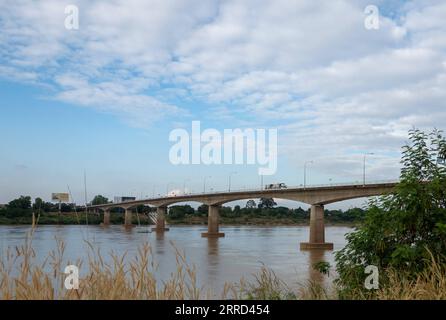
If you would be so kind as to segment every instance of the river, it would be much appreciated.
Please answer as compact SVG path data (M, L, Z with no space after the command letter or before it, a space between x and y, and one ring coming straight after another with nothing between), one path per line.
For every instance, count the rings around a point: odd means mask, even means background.
M33 236L32 243L38 260L42 261L49 251L56 248L56 238L63 240L66 246L64 257L66 261L87 260L88 246L85 239L101 250L102 254L108 258L111 251L118 255L126 253L126 259L131 259L135 257L138 246L147 241L152 248L153 258L158 265L156 276L159 280L166 279L176 268L175 247L184 252L188 263L196 266L197 279L200 286L218 293L223 289L225 283L236 283L243 277L249 280L264 265L273 270L279 278L286 282L290 288L296 288L310 279L329 283L330 281L313 270L312 265L316 262L323 260L334 266L334 256L332 251L300 251L298 243L308 241L309 227L291 226L282 227L238 226L225 226L220 229L227 236L218 239L202 238L200 233L206 231L206 226L171 226L170 230L163 234L151 233L140 233L134 228L129 230L117 225L108 227L94 226L38 226ZM0 246L2 258L8 248L22 245L30 228L26 226L0 226ZM341 249L345 244L345 233L352 231L350 227L326 226L326 241L334 242L334 251Z

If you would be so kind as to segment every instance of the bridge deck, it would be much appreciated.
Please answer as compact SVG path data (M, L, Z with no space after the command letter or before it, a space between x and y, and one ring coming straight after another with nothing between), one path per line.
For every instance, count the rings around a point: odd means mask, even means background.
M202 202L203 199L224 198L235 199L230 201L236 201L238 196L239 198L244 199L251 197L256 198L267 196L274 198L280 198L280 195L289 194L314 194L333 191L334 192L371 189L385 189L392 188L399 182L395 181L388 181L384 182L376 182L364 184L338 184L310 186L305 187L301 186L278 189L257 189L226 191L221 191L206 193L194 193L161 197L148 198L116 203L112 203L87 206L91 209L101 209L117 207L125 207L149 204L154 204L154 205L165 202L169 204L173 203L193 201Z

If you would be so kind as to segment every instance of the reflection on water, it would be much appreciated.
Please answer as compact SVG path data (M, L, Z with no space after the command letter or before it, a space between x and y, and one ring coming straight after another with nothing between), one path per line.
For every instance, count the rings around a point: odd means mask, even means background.
M309 258L308 279L316 283L317 284L324 285L325 280L326 276L319 272L320 271L315 270L314 265L319 262L324 261L326 261L326 251L324 250L311 250L307 253L309 253Z
M308 227L259 227L253 226L223 227L221 231L226 234L226 238L202 238L201 234L206 228L202 226L174 226L166 233L138 233L135 229L118 226L103 227L97 226L38 226L33 238L33 248L41 262L49 252L56 247L55 236L66 243L65 260L75 261L80 258L85 260L89 251L86 240L99 248L106 261L111 261L108 253L112 252L121 255L127 252L127 261L135 257L138 246L147 241L152 247L153 257L158 266L156 277L160 280L168 278L176 269L176 249L185 253L187 264L196 266L197 279L200 285L219 293L226 282L232 283L237 282L243 277L249 280L254 273L258 272L263 264L271 269L292 288L296 288L310 280L323 284L327 283L327 277L314 270L313 265L320 261L326 261L334 265L333 252L320 250L299 251L299 243L308 240ZM7 248L23 245L29 226L0 226L0 252L3 256ZM335 251L341 249L345 243L345 234L352 229L345 227L326 227L326 239L334 244ZM329 277L333 277L332 271Z

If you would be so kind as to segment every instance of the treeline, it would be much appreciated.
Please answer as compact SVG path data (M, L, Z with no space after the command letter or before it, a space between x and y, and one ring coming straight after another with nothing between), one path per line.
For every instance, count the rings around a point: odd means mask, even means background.
M248 223L257 224L273 222L284 223L303 223L308 222L310 215L310 209L304 209L300 207L294 209L281 206L267 207L261 205L261 201L258 206L252 206L251 199L244 208L239 205L233 207L225 206L221 207L220 212L221 223ZM194 222L207 221L208 209L208 205L202 205L195 209L189 205L174 205L169 208L168 221L175 223L190 223ZM364 210L360 208L353 208L345 211L341 210L324 210L324 216L328 222L341 223L353 223L362 221L364 217Z
M40 198L36 198L33 204L30 196L23 196L13 200L0 210L0 224L31 224L33 215L39 218L38 224L98 224L102 222L102 215L98 212L90 212L85 215L85 206L78 206L68 203L60 203L60 210L58 203L45 202ZM283 224L303 223L308 222L310 215L310 209L296 208L292 209L277 205L272 198L261 198L257 203L253 200L248 200L244 206L237 205L233 207L222 206L220 210L221 223L248 224L264 224L272 222ZM208 206L202 205L196 208L189 205L174 205L169 207L167 218L168 223L179 224L207 224ZM337 223L354 223L362 220L364 216L364 210L357 208L346 210L325 210L326 221ZM157 210L153 207L141 205L134 208L134 223L144 223L150 223L147 214ZM111 223L123 224L123 209L114 207L111 211ZM110 203L106 197L97 195L90 204L101 204ZM138 219L135 213L139 214Z

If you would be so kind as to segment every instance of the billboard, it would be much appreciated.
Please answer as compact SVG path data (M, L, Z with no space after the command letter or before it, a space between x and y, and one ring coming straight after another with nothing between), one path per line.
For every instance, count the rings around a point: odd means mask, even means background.
M69 194L67 193L52 193L52 200L54 201L65 202L69 202Z

